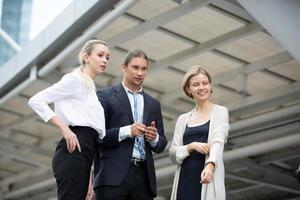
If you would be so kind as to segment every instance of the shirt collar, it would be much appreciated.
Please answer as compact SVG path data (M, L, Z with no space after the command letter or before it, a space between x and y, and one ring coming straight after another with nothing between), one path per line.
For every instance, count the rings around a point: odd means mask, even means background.
M125 86L124 81L122 81L122 85L126 92L128 93L129 92L135 94L136 93L140 93L141 94L143 90L143 89L141 85L140 88L138 91L134 92L127 87Z

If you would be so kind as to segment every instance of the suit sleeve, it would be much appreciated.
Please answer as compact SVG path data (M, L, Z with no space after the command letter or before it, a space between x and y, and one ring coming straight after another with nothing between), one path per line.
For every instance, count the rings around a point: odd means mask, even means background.
M150 149L151 148L153 152L158 153L162 152L165 148L167 144L167 140L165 135L164 133L163 118L162 120L161 108L160 103L157 102L157 112L156 114L157 118L156 122L158 134L159 134L159 138L156 146L154 146L154 147L150 145Z

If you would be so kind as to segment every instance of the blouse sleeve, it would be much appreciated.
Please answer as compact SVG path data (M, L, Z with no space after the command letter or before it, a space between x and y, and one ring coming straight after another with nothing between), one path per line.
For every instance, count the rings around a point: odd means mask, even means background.
M169 154L171 161L175 164L181 164L185 158L189 156L190 155L187 148L187 145L182 145L183 128L183 119L181 115L176 122L174 134L171 146L169 150Z
M49 87L39 92L33 96L29 99L28 104L45 122L47 122L53 117L57 114L47 105L59 100L69 98L74 94L74 90L78 89L79 86L80 88L80 79L75 76L71 74L66 74L61 80Z
M223 153L224 145L227 141L228 134L229 128L229 118L228 109L224 107L223 108L215 117L216 117L216 123L213 133L211 145L208 159L207 159L206 163L211 162L215 163L215 164L217 168L218 159L222 157Z

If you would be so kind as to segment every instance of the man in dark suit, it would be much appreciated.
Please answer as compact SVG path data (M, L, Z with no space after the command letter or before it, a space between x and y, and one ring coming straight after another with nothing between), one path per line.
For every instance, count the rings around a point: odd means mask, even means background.
M99 91L97 94L105 112L106 130L106 135L100 144L98 158L95 162L95 173L97 173L94 183L94 187L97 200L144 200L153 199L156 195L156 180L154 164L152 152L159 153L165 149L167 142L164 132L160 103L152 97L143 91L142 86L148 67L148 56L141 50L136 49L128 53L122 66L124 75L122 83Z

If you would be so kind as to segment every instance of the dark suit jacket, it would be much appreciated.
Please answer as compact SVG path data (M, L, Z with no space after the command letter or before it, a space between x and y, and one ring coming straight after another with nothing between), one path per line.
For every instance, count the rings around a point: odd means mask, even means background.
M106 135L100 144L98 155L96 155L95 164L95 173L96 175L94 183L94 188L105 185L119 185L124 179L127 174L130 164L130 158L131 160L134 144L134 138L127 138L119 143L118 139L120 126L121 127L133 124L134 122L129 100L125 90L121 84L98 91L97 94L99 99L104 109L106 125ZM147 126L150 126L151 121L155 121L159 136L159 140L157 144L154 148L145 140L146 165L149 182L153 196L156 196L156 177L152 152L159 153L165 149L167 142L164 132L160 103L155 99L143 91L144 103L143 123Z

